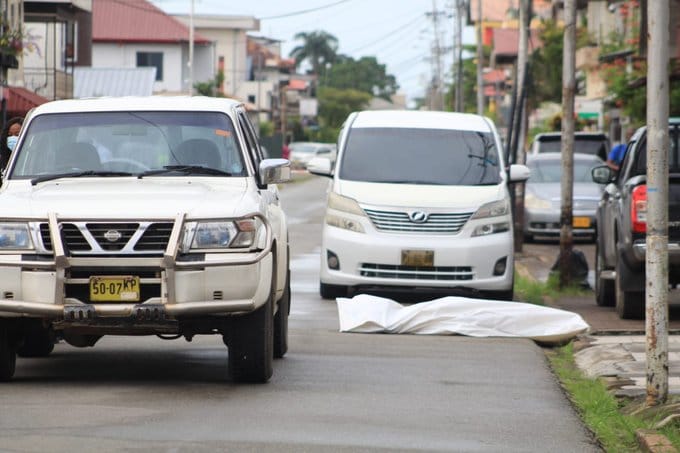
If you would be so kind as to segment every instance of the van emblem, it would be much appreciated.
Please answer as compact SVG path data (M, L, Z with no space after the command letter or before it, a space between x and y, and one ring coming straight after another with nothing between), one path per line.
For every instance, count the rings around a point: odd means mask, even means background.
M122 236L122 235L119 231L115 230L109 230L104 233L104 238L109 242L117 242Z
M428 214L422 211L415 211L410 213L409 212L409 217L412 222L421 224L426 222L428 218Z

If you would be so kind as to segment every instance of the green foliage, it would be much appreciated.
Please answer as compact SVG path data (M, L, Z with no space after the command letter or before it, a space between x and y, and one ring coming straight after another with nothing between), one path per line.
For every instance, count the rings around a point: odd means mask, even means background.
M221 69L216 75L214 79L204 82L194 84L194 88L197 94L205 96L214 97L224 97L224 95L219 92L219 87L221 87L224 81L224 73Z
M562 92L563 41L564 37L563 28L551 20L543 20L540 35L542 47L536 50L531 57L529 71L530 80L528 96L528 101L530 108L546 101L561 102Z
M370 101L371 95L367 93L352 89L340 89L328 87L321 87L318 91L317 95L319 102L319 118L321 127L339 128L347 117L351 112L363 109Z
M274 125L272 122L268 121L260 121L259 126L259 135L262 137L269 137L273 135L274 133Z
M394 76L386 73L386 66L383 64L379 64L376 58L366 56L356 60L350 57L344 57L333 64L327 69L325 69L319 81L321 85L339 89L351 89L364 92L368 94L390 100L391 95L395 94L399 87Z
M311 141L327 143L333 143L337 141L338 136L339 132L339 127L334 127L324 126L317 129L308 131L309 140Z
M312 32L301 32L296 34L294 38L304 42L292 50L290 56L295 58L297 67L304 61L308 61L312 68L312 73L318 75L322 73L323 69L327 63L333 63L337 57L338 41L336 37L324 31L316 31Z
M463 60L463 72L462 76L463 84L463 111L470 113L477 113L477 63L476 59L469 58ZM455 105L455 85L451 84L448 90L445 94L445 106L451 106ZM483 49L484 60L488 62L491 52L491 48L486 45ZM463 48L465 52L476 54L476 46L472 45L467 45ZM452 69L454 75L456 70L455 65Z

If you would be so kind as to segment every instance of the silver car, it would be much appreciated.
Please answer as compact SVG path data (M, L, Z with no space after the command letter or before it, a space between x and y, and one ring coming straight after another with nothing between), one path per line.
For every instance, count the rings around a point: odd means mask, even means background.
M527 165L531 171L531 176L526 184L524 206L524 235L526 240L531 240L536 236L546 236L559 237L561 225L561 180L562 176L561 153L542 153L528 156ZM578 237L587 237L594 238L596 233L596 210L604 186L593 182L591 175L591 169L596 166L604 164L602 160L596 156L587 154L574 153L573 217L573 236Z
M289 144L290 153L289 159L293 168L302 169L306 169L307 164L312 158L319 157L323 157L328 159L331 161L331 165L334 166L337 153L337 148L336 144L332 143L304 142L293 142Z

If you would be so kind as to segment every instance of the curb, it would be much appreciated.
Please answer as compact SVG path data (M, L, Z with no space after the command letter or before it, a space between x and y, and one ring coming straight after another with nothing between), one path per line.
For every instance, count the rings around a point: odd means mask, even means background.
M653 430L640 429L636 431L636 438L642 451L649 453L678 453L678 451L665 436Z

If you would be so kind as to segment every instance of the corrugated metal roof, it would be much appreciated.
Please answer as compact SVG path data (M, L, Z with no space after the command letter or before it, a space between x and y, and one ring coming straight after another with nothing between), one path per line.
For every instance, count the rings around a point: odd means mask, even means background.
M189 28L157 7L145 0L93 0L92 12L93 22L93 42L125 42L166 43L189 42ZM209 40L195 33L194 42L200 44L208 44Z
M147 96L152 95L156 72L156 67L122 68L101 68L75 67L74 72L74 98L80 98L110 96Z

